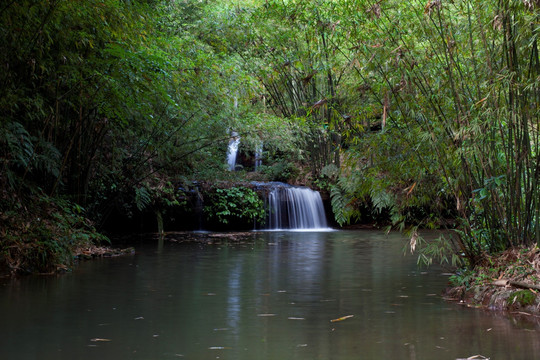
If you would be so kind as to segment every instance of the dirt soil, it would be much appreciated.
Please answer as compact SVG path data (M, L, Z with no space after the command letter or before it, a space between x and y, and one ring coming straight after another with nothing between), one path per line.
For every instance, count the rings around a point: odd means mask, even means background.
M113 248L105 246L89 245L91 246L76 249L74 253L74 258L81 260L88 260L93 258L104 257L114 257L118 256L134 254L135 250L132 247L120 249Z
M512 313L534 317L540 319L540 249L536 245L525 248L514 248L494 256L486 256L485 260L481 266L477 266L472 272L459 275L461 285L446 289L445 296L450 300L457 301L467 306L506 311Z

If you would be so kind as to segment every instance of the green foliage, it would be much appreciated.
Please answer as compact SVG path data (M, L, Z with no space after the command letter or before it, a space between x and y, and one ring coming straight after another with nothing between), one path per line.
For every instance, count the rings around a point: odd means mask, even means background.
M352 210L350 204L348 203L339 186L331 186L330 197L331 195L331 204L334 216L337 223L341 226L350 221L351 215Z
M138 210L140 211L147 207L151 202L152 200L150 193L146 187L137 187L135 190L135 203Z
M457 271L452 275L450 276L449 280L450 282L453 287L458 287L463 286L468 289L474 281L476 274L472 269L465 268Z
M261 165L260 172L270 181L277 181L286 183L295 179L299 175L299 171L297 167L292 163L288 160L284 159L285 160L279 160L271 165Z
M431 239L427 239L419 234L418 226L415 226L405 232L410 236L409 246L411 253L418 252L418 257L417 262L421 265L428 266L435 262L441 264L448 264L454 267L461 267L465 265L467 259L463 258L454 246L451 238L452 234L442 234L435 238Z
M163 185L178 178L235 180L247 174L223 172L226 147L231 129L239 133L248 152L264 144L263 178L285 181L301 178L329 191L336 219L341 225L352 219L386 217L396 228L405 229L412 224L432 228L456 217L457 236L426 244L426 262L452 248L474 265L488 253L540 241L538 92L540 68L536 6L526 1L479 2L475 0L457 2L388 0L383 2L314 0L222 2L89 0L84 2L23 0L11 1L0 9L0 156L1 184L26 202L30 193L66 197L90 210L88 214L98 220L119 205L128 212L182 205L173 187ZM223 222L239 216L246 221L258 216L233 212L225 194L216 192L216 219ZM55 247L42 246L44 252L54 252Z
M30 135L23 125L17 122L9 122L0 127L0 149L6 156L3 161L2 168L6 176L8 186L13 190L15 190L22 185L25 177L39 178L41 185L46 185L48 180L56 179L59 175L60 171L60 162L61 155L54 145L40 137L34 137Z
M97 233L95 229L85 216L84 208L65 200L54 199L42 194L34 196L31 200L24 201L24 208L21 202L10 206L8 198L3 197L1 203L3 210L7 207L13 210L4 211L0 217L1 230L0 234L0 258L9 268L12 273L49 273L61 270L68 270L73 264L74 259L73 254L77 249L87 247L94 243L109 241L106 237Z
M265 218L266 213L264 207L264 203L259 197L256 192L248 188L242 187L232 187L230 188L217 188L205 198L205 203L204 212L209 219L215 219L222 224L228 224L232 222L238 223L244 226L253 227L254 222L263 223Z
M518 304L522 306L526 306L534 304L534 303L536 299L536 295L533 291L529 290L519 290L511 293L507 300L508 305L513 305L517 303Z
M506 1L479 5L477 1L455 2L407 2L391 1L375 3L362 1L339 3L328 1L309 2L299 0L286 3L275 1L266 2L254 16L265 24L249 32L256 69L272 100L271 105L277 113L318 125L336 136L332 144L318 141L316 131L306 138L306 147L316 175L327 163L341 163L327 156L327 150L337 149L347 159L339 182L351 184L349 192L341 185L332 190L335 209L368 201L376 212L389 212L394 225L403 228L410 222L432 227L445 218L459 216L458 235L449 240L474 266L486 253L521 244L529 244L540 240L539 215L538 157L539 149L537 98L539 63L537 30L529 25L536 17L536 7L527 3ZM347 219L342 210L337 216L340 223Z

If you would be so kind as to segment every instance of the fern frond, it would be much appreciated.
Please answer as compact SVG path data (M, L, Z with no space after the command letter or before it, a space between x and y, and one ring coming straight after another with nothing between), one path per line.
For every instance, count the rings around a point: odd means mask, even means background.
M51 175L57 178L60 176L60 171L61 155L57 148L51 143L43 139L39 139L37 143L35 157L31 164L38 170Z
M6 156L14 166L24 168L28 166L34 154L34 146L30 135L26 130L23 125L17 122L13 122L8 124L3 130L3 138L5 142L7 152Z
M396 201L394 196L384 190L378 191L376 189L372 189L371 194L371 198L376 211L380 213L384 209L392 209L396 206Z
M331 200L331 204L335 219L337 223L341 226L348 221L346 214L346 209L347 203L341 191L338 186L332 186L330 194Z
M144 210L147 206L151 203L152 199L151 195L149 191L146 187L142 186L141 187L135 188L135 200L137 209L140 211Z

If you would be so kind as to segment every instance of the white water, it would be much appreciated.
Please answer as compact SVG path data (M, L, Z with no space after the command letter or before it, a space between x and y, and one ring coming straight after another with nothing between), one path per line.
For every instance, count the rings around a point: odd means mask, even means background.
M229 142L227 156L228 168L231 172L235 170L237 154L238 153L238 149L240 142L240 138L236 132L232 132L232 137L230 141Z
M270 230L280 230L285 229L289 230L310 231L329 231L321 197L319 193L308 188L302 187L294 187L284 184L280 184L272 189L268 196L268 213L267 228Z
M261 143L262 144L257 145L255 152L255 165L254 170L257 171L262 164L263 148L263 144Z

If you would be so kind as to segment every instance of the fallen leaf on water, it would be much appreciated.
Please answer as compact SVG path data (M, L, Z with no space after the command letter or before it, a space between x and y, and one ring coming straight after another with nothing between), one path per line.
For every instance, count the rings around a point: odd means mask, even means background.
M330 320L330 322L336 322L341 321L354 317L354 315L348 315L335 319Z
M108 342L112 341L110 339L98 338L94 338L89 341L96 342Z

